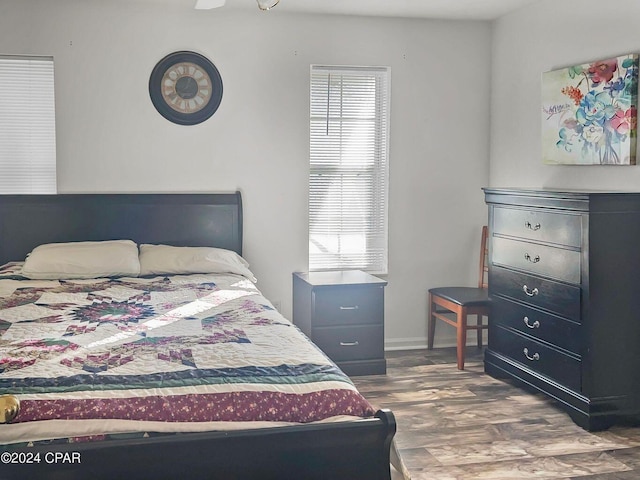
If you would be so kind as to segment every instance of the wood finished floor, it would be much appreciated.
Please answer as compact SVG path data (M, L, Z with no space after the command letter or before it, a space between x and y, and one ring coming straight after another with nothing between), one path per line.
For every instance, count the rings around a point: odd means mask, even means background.
M396 440L403 459L414 480L521 479L554 479L621 480L640 479L640 427L616 426L606 431L590 433L575 425L568 416L550 400L484 374L481 351L470 346L464 371L458 371L455 364L455 349L420 350L404 352L387 352L388 372L386 376L352 377L360 391L378 408L391 408L399 425Z

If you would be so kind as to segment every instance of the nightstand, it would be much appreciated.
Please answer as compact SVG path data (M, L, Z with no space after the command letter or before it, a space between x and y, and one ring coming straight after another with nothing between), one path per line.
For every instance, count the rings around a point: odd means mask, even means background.
M363 271L329 271L303 273L297 272L293 274L293 322L348 375L386 374L386 361L384 355L384 288L388 283Z

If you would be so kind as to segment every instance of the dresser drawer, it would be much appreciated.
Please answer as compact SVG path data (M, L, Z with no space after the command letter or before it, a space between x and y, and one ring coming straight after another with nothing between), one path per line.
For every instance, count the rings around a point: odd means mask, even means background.
M546 212L534 210L494 207L494 216L493 233L512 236L563 245L577 247L581 247L581 217L577 215Z
M578 359L526 337L497 325L490 330L490 343L489 348L506 356L524 365L531 370L550 378L574 391L581 391L581 363Z
M382 325L357 325L359 326L320 328L313 328L312 338L315 344L327 355L336 362L355 360L364 360L376 358L384 358L383 343L384 345L384 330Z
M580 287L565 284L513 271L492 265L489 281L489 292L491 296L498 295L508 297L535 307L549 311L563 317L579 322L581 317L581 310L580 306L581 294Z
M542 340L579 355L580 351L580 325L575 323L511 301L500 298L494 298L491 307L491 321L506 327L517 330L536 339Z
M312 322L315 326L370 324L383 324L384 300L382 287L360 286L340 287L327 287L315 289L312 294L313 310L314 314Z
M572 283L580 284L580 261L581 253L577 251L514 240L494 237L493 242L493 252L492 261L496 264L510 267Z

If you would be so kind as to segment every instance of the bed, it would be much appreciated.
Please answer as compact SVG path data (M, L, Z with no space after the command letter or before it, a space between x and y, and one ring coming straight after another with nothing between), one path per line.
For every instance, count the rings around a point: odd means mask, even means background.
M77 194L44 196L0 195L0 291L0 423L0 479L33 478L77 479L100 478L342 479L389 479L396 423L389 410L374 411L348 378L261 295L242 256L242 205L240 192L229 194ZM38 246L69 242L129 249L141 252L137 276L124 267L123 274L67 279L44 277L38 261L60 256ZM185 271L162 264L171 254L223 248L223 261L233 265L224 271Z

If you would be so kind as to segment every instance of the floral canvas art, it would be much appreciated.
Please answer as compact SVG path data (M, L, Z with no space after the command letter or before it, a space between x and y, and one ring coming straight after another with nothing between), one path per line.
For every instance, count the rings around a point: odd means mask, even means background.
M542 150L544 164L602 165L635 165L636 161L638 71L638 55L631 54L569 67L544 73L542 79Z

